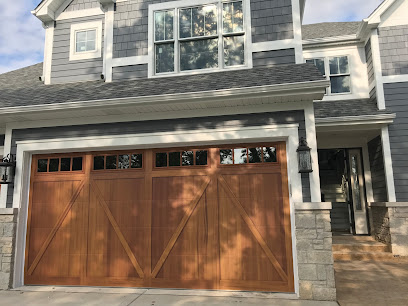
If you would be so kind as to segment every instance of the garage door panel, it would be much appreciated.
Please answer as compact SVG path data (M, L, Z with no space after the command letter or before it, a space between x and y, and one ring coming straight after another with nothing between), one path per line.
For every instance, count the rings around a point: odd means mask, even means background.
M274 161L265 163L265 156L255 161L233 158L236 152L249 152L244 145L225 147L223 154L232 154L232 159L222 159L220 148L195 148L136 151L144 159L139 161L138 168L121 167L114 168L112 163L94 166L95 157L131 155L135 152L80 153L71 156L83 156L83 167L82 171L56 172L32 173L27 239L25 284L113 286L274 291L293 292L293 275L287 178L284 145L275 144L278 154ZM49 160L69 156L65 154L49 156L33 157L34 167L38 158ZM191 160L188 166L182 164L184 151L188 153ZM168 159L157 164L157 152ZM207 162L203 162L202 155L203 150L207 152ZM180 163L172 159L179 153ZM201 154L197 160L197 151ZM259 148L263 145L253 145Z

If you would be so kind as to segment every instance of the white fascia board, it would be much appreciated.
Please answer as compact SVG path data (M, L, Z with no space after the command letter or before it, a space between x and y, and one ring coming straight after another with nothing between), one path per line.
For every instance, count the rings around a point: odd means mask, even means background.
M303 40L302 42L304 49L309 48L324 47L333 46L350 45L348 44L356 45L361 43L361 39L358 39L357 35L353 34L354 35L348 35L332 37L320 38Z
M350 125L373 124L391 124L396 117L396 114L380 114L376 115L372 115L352 116L334 117L320 118L316 118L316 126L318 127L329 126Z
M385 1L381 3L375 11L366 19L364 20L368 22L368 24L374 24L378 23L378 25L381 21L381 15L383 14L394 4L395 0L385 0Z
M258 86L246 88L238 88L216 91L193 92L178 94L174 94L151 96L107 99L86 101L59 103L44 105L14 107L4 108L0 109L0 115L7 114L25 113L87 108L91 108L117 106L133 106L160 105L183 101L199 101L204 100L216 102L220 99L249 96L252 97L280 95L278 96L298 96L303 99L307 95L319 95L322 99L325 92L325 88L329 85L329 81L323 80L321 81L304 82L289 84L270 85L264 86Z

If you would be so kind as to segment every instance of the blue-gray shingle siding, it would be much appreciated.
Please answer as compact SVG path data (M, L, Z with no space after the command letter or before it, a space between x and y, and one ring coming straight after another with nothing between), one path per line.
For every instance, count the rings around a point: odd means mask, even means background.
M126 66L117 67L113 67L113 81L130 79L147 78L148 74L148 65L146 64L142 64L138 65Z
M259 52L253 53L253 67L270 67L283 64L296 64L295 53L295 49L282 49L284 50L279 50Z
M378 136L370 141L368 144L369 159L370 165L371 177L372 185L374 200L376 202L387 202L387 193L385 177L384 165L381 136Z
M386 76L395 75L408 74L408 25L403 25L399 26L379 28L379 39L381 59L383 75Z
M100 7L100 3L96 0L73 0L64 10L64 12L68 12L81 10L95 8Z
M374 71L373 60L372 56L371 43L371 39L370 39L365 46L365 53L367 66L367 70L369 82L370 85L375 80Z
M384 89L386 108L397 114L394 120L394 123L389 126L389 130L391 150L395 184L396 196L398 202L408 202L408 82L403 82L399 83L394 83L384 84Z
M60 138L78 137L108 135L121 135L139 133L166 132L167 131L186 131L217 128L231 126L237 127L238 126L258 126L268 124L274 124L299 123L299 137L306 137L304 111L287 111L281 112L254 114L193 118L164 120L146 121L103 124L73 126L44 128L13 130L12 135L12 154L16 153L17 146L16 142L22 140L30 140ZM303 198L305 202L310 202L310 186L309 175L306 174L302 176L302 184ZM9 186L7 203L7 207L11 207L13 198L13 186Z
M88 22L98 20L102 20L102 27L104 30L104 15L96 16L57 21L54 31L54 36L51 71L51 83L60 83L82 81L100 80L103 68L103 57L93 59L69 61L70 47L70 28L72 24ZM103 32L102 35L102 41L101 46L103 55Z

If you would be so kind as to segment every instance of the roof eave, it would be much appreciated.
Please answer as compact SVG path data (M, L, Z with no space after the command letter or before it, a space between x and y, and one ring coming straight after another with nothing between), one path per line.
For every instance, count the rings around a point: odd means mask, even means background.
M152 96L119 98L85 101L57 103L49 104L0 108L0 116L5 115L31 113L38 112L59 111L79 109L122 107L162 105L183 102L198 102L215 103L224 99L233 99L247 97L288 96L298 97L298 99L303 101L308 100L322 100L326 89L329 85L329 81L325 80L318 81L312 81L272 85L237 88L199 92L193 92L177 94L158 95ZM297 101L294 97L293 102Z

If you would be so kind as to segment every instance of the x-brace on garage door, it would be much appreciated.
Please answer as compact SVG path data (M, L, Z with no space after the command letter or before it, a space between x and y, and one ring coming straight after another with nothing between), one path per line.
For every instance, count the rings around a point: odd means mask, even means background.
M219 147L183 148L44 155L33 155L25 266L25 284L115 286L252 290L259 291L293 292L294 288L285 143L270 144L232 145Z

